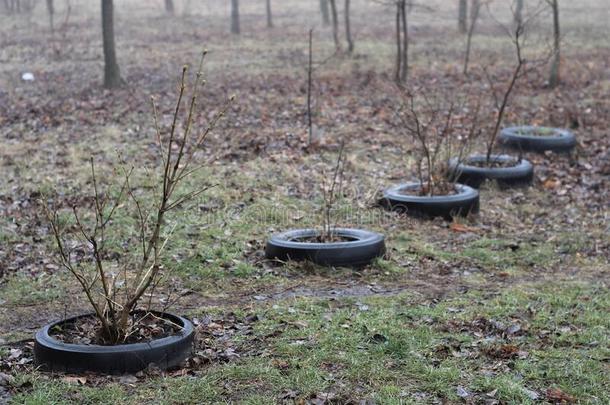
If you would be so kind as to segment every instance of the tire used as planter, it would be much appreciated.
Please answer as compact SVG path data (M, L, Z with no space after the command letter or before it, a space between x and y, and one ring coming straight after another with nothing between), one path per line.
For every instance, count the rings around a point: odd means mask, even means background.
M50 331L55 327L64 325L85 317L94 317L96 314L87 314L59 321L45 326L36 333L34 351L36 363L46 370L75 373L90 372L109 374L115 374L134 373L142 370L153 364L163 370L177 366L192 354L194 331L192 323L183 317L154 311L149 311L157 316L168 320L182 327L178 334L143 343L124 344L109 346L66 343L60 341L51 336Z
M307 260L323 266L340 267L361 267L369 264L376 258L385 255L385 244L383 235L365 230L341 228L336 228L332 232L346 241L322 243L316 242L308 242L306 240L320 235L320 231L313 229L297 229L273 235L267 242L265 253L267 258L283 261L293 260L298 261Z
M564 129L528 126L507 127L501 131L498 139L501 144L523 151L542 152L546 151L561 152L570 152L575 146L577 142L574 135L571 131ZM537 131L544 131L549 133L544 135L536 134Z
M516 186L522 186L531 184L533 179L533 165L528 161L524 159L519 160L514 157L506 155L491 155L491 161L503 163L508 162L515 162L515 166L497 167L487 167L474 164L486 162L486 155L473 155L464 160L465 161L459 164L456 158L450 160L449 165L449 171L451 179L474 188L479 188L484 181L489 180L495 181L500 187L505 188Z
M420 187L419 183L414 182L398 185L390 188L384 191L383 198L380 203L387 208L413 216L426 218L439 217L439 216L449 220L456 216L466 216L471 213L477 213L479 210L479 192L471 187L461 184L455 184L455 194L447 195L421 196L414 193L409 193L406 191L417 191Z

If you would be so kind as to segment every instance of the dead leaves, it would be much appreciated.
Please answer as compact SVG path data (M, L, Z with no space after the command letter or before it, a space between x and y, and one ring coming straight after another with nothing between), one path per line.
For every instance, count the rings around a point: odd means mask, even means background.
M320 392L311 394L307 396L303 396L302 393L296 390L289 389L283 392L280 396L280 400L282 404L301 405L324 405L344 403L354 403L353 401L349 401L333 392ZM360 404L368 404L369 402L365 401L361 401Z
M272 359L271 362L272 367L282 370L286 370L290 367L290 363L288 361L280 359Z
M68 383L68 384L81 385L85 385L87 382L87 377L81 376L65 376L61 378L62 381Z
M546 399L553 402L558 403L572 403L576 402L576 398L564 392L558 388L548 388L546 391Z
M5 369L11 370L24 368L33 363L33 341L28 340L19 342L19 346L15 347L9 348L8 352L8 356L0 358L0 370Z
M208 316L193 319L197 334L194 356L188 360L188 367L191 369L197 369L206 364L217 362L228 362L237 360L244 354L254 355L255 354L260 354L262 349L254 338L253 327L254 323L259 322L259 316L256 314L249 314L242 318L238 318L233 312L214 318ZM236 338L243 341L239 343L236 342Z
M453 232L464 233L478 233L479 229L457 222L452 222L449 227Z
M488 356L497 359L505 360L520 359L524 359L528 357L528 352L520 350L518 346L511 344L502 344L504 345L494 346L488 347L483 349L484 353Z
M560 187L561 186L561 182L558 179L554 178L547 178L542 184L545 189L550 190L554 190Z

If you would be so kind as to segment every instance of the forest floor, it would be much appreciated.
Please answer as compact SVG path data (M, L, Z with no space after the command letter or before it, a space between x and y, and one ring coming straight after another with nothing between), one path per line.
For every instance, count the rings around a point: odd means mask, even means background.
M118 5L117 47L126 88L110 92L101 89L102 60L97 18L75 5L70 18L51 38L41 5L33 19L0 17L0 201L0 401L37 404L74 403L471 403L610 403L610 264L609 222L610 140L608 136L610 56L603 2L589 0L582 8L565 12L566 41L563 54L563 83L556 89L545 88L546 65L535 69L518 85L505 124L534 124L573 128L579 143L573 155L525 154L536 167L532 187L503 190L488 184L481 189L481 213L458 222L416 220L381 210L374 204L383 188L414 177L412 143L394 122L396 99L392 90L392 30L366 21L393 16L378 5L355 2L356 55L334 55L328 28L315 29L316 65L314 88L315 148L308 147L306 96L307 26L319 18L314 7L277 12L275 29L266 30L262 16L244 15L241 39L224 36L226 21L199 15L163 17L160 10L140 11L131 0L123 13ZM197 157L210 163L185 186L190 191L204 184L217 184L184 211L170 218L176 229L167 249L168 283L152 297L157 302L170 295L171 311L194 320L198 332L195 353L183 367L165 372L152 369L132 376L68 375L38 371L32 360L33 333L49 321L82 312L86 304L75 281L58 266L40 200L56 193L60 205L92 208L89 158L93 155L103 181L110 180L118 152L139 168L159 163L149 97L158 99L162 127L169 124L182 64L195 62L202 45L210 50L206 85L196 123L200 129L232 93L238 98ZM387 256L360 270L324 268L305 263L274 264L264 259L264 242L273 231L320 225L321 179L336 158L339 140L346 139L346 194L337 205L336 224L363 227L386 234ZM489 18L483 19L475 44L471 78L461 74L463 38L454 33L453 11L414 10L409 85L460 97L467 81L486 85L480 68L489 62L492 79L502 84L511 70L510 43ZM33 83L19 80L25 71L35 74ZM601 11L597 17L583 17L596 7ZM141 185L149 180L140 172Z

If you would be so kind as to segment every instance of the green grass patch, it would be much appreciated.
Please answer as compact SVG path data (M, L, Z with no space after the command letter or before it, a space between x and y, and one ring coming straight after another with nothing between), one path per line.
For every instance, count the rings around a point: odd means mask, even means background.
M65 290L65 279L59 275L44 273L40 273L33 277L29 275L21 273L16 273L6 276L0 286L0 298L5 301L7 307L15 306L34 305L40 304L61 298L64 294Z
M536 395L543 399L547 388L557 388L586 403L605 403L609 402L607 369L610 323L606 311L610 304L610 294L605 289L582 284L567 283L559 285L525 285L497 294L473 292L440 301L425 301L410 295L334 300L303 298L262 306L256 309L261 319L255 326L254 334L265 349L262 356L245 357L227 364L213 364L196 377L150 379L137 384L133 393L114 383L95 388L67 386L58 379L43 379L36 373L31 375L32 389L13 398L16 403L61 403L77 398L85 403L119 401L127 403L155 400L161 403L179 403L235 401L245 403L277 402L286 395L304 399L328 393L340 401L370 399L383 403L426 403L440 400L459 401L464 392L472 398L494 398L507 403L530 403ZM237 346L253 337L242 336L235 339ZM505 357L500 350L509 350Z

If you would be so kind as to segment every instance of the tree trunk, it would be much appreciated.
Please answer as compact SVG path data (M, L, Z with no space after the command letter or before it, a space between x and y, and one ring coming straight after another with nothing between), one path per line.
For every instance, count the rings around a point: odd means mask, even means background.
M350 18L350 0L345 0L345 20L346 38L348 46L348 53L353 53L354 48L354 44L351 33Z
M478 17L480 13L481 4L480 0L471 0L470 11L470 15L471 23L473 22L471 21L478 19Z
M231 5L232 3L231 16L231 33L234 34L239 34L240 32L239 10L239 0L232 0Z
M397 83L402 84L406 82L408 70L408 31L406 13L406 0L398 0L396 3L396 37L397 53L396 64L395 79Z
M467 35L467 40L465 53L463 73L466 75L468 74L468 70L471 48L472 38L475 28L477 20L479 16L480 8L480 0L472 0L471 5L471 11L470 20L471 18L470 24Z
M272 28L273 27L272 12L271 4L271 0L266 0L266 8L267 22L267 26L268 28Z
M50 27L51 31L55 30L54 29L54 7L53 0L46 0L47 10L48 11Z
M312 146L313 140L313 135L312 112L312 89L313 57L313 29L309 29L309 40L308 77L307 105L308 127L308 145Z
M105 65L104 72L104 87L110 89L120 87L123 83L116 57L114 33L113 12L113 0L101 0L102 12L102 20L103 48Z
M524 4L524 0L516 0L515 10L514 15L514 23L515 27L520 27L522 24L522 17Z
M326 26L330 25L330 17L329 4L329 0L320 0L320 7L322 18L323 25Z
M336 0L329 0L330 4L332 19L333 33L333 37L335 45L336 51L339 51L341 47L340 46L338 32L338 17L336 5Z
M406 5L406 0L401 0L401 15L403 36L403 40L402 45L403 45L402 56L401 79L401 83L405 83L407 79L408 69L408 31Z
M560 81L560 33L559 10L558 0L551 0L551 3L553 15L553 37L554 41L553 52L553 60L552 62L549 80L549 86L552 88L556 87Z
M401 71L402 55L401 32L401 25L400 4L400 0L396 2L396 18L395 23L396 33L396 37L397 53L395 71L395 79L396 83L401 83Z
M165 8L166 12L170 15L174 15L174 11L175 12L173 0L165 0Z
M460 33L465 34L467 31L467 4L468 4L467 0L459 0L458 21L458 28Z

